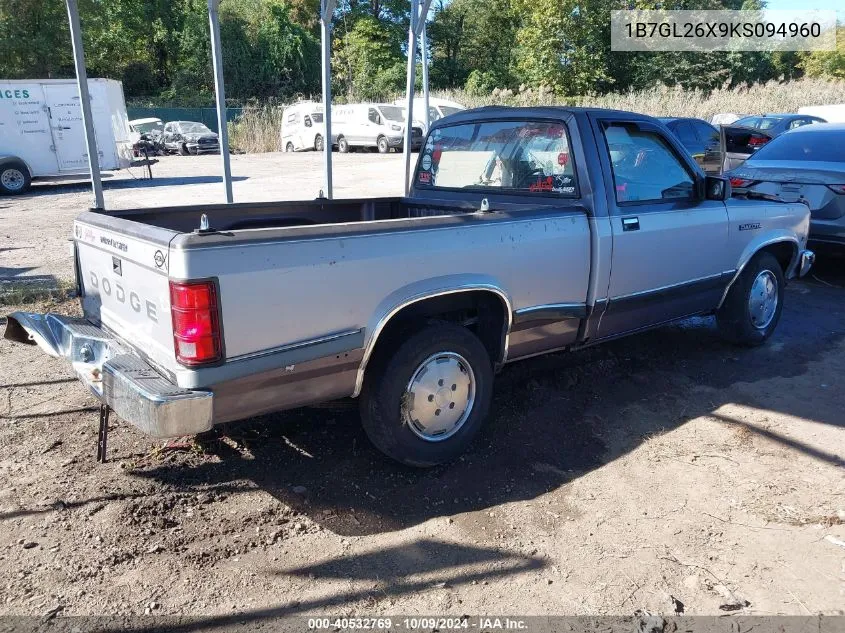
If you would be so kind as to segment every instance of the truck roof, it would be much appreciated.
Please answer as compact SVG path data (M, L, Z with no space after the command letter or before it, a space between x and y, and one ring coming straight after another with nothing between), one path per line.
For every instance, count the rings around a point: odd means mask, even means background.
M503 117L547 118L558 119L568 114L612 114L623 115L627 118L641 119L645 121L655 121L653 117L646 115L627 111L586 107L552 106L513 107L508 106L485 106L477 108L470 109L455 113L446 118L433 124L432 128L440 127L445 120L445 126L463 122L482 120L493 120Z

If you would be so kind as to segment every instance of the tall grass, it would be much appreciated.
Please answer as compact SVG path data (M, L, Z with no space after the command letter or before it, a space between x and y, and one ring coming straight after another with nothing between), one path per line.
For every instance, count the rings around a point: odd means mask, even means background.
M259 153L281 151L281 130L283 107L275 104L258 107L251 107L245 108L238 120L228 124L229 138L230 145L237 150L249 153Z
M431 95L456 101L470 107L490 105L530 106L537 105L559 105L599 107L633 111L656 116L682 116L702 118L708 120L716 113L750 114L768 112L794 112L803 106L845 103L845 82L806 78L788 82L773 81L748 87L722 88L711 91L691 90L662 86L657 86L646 90L562 98L542 89L525 88L519 91L497 90L485 97L472 96L463 91L433 91ZM262 152L279 151L282 108L276 104L262 107L251 107L244 110L243 116L229 127L232 146L246 152Z

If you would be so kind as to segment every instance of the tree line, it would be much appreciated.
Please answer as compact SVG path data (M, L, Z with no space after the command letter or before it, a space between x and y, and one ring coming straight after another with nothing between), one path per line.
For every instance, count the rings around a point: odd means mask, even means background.
M703 90L805 76L845 80L845 33L841 27L837 52L791 53L622 53L610 51L610 11L625 8L655 8L655 0L436 0L428 24L431 87L463 90L481 97L497 88L542 87L560 97L634 90L658 84ZM206 105L212 103L213 84L206 0L79 0L89 76L122 79L127 98L177 105ZM319 0L222 0L220 18L227 97L242 103L316 95L320 91ZM333 23L331 58L334 94L342 98L364 100L384 99L404 91L410 1L406 0L339 0ZM73 78L73 62L65 6L63 0L0 0L0 78ZM659 3L661 8L762 9L762 0L671 0Z

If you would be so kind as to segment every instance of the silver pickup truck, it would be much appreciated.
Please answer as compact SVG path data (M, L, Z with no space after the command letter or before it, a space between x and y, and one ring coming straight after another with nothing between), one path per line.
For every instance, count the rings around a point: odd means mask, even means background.
M730 185L722 178L705 176L665 127L653 118L626 112L555 107L523 109L492 107L458 113L434 124L420 152L409 197L197 206L82 213L74 223L75 262L84 319L18 312L9 316L5 336L69 360L85 385L118 415L155 438L196 434L223 423L270 412L349 397L358 398L365 431L380 450L407 465L429 466L453 459L465 449L490 411L494 373L506 363L557 350L574 350L692 315L715 314L719 329L734 343L758 346L773 333L782 311L785 279L805 274L815 258L806 246L810 213L805 205L730 198Z

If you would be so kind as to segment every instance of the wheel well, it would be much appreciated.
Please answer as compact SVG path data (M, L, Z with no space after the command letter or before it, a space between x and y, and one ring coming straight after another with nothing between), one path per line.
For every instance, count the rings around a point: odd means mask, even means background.
M797 248L792 242L786 241L781 241L763 247L759 252L767 252L772 254L777 260L781 266L783 273L786 274L797 252Z
M32 172L28 164L22 159L16 156L5 156L0 159L0 167L9 164L17 164L22 166L26 169L28 177L32 178Z
M475 333L483 343L494 365L501 363L504 359L506 333L509 325L509 309L503 297L494 292L486 290L469 290L420 300L404 307L392 316L379 334L372 352L372 356L384 349L389 349L400 343L411 333L433 322L442 321L449 321L466 327Z

